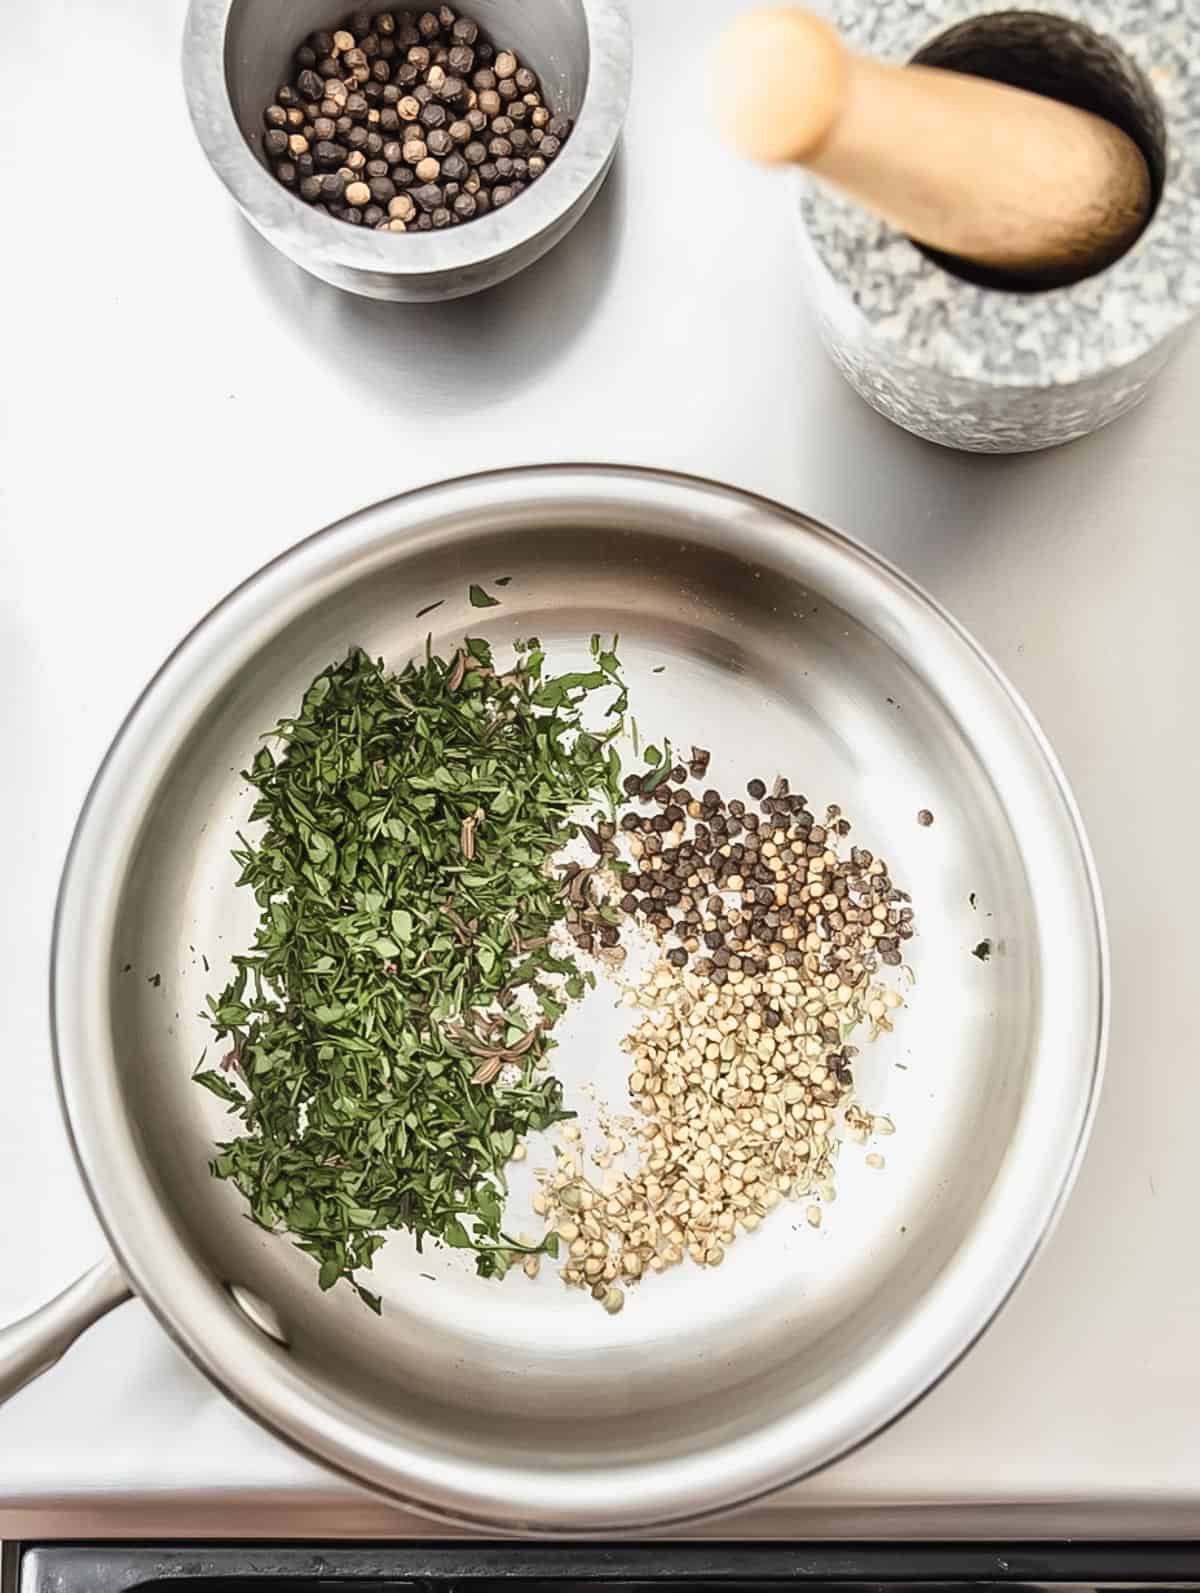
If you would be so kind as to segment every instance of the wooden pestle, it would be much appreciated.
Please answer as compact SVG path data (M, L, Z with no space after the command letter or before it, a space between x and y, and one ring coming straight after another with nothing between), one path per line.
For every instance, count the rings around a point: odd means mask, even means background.
M744 155L761 161L799 163L924 245L1009 275L1058 282L1084 277L1110 263L1132 243L1150 215L1151 179L1142 152L1124 132L1099 116L1044 96L974 76L922 65L896 66L853 55L828 23L800 9L747 14L730 26L719 53L719 84L714 87L714 110L725 139Z

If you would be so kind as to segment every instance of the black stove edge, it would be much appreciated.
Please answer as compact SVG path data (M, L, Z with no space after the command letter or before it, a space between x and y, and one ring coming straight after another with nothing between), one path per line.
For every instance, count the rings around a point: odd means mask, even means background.
M298 1543L294 1542L9 1542L0 1547L0 1593L122 1593L145 1584L174 1580L228 1584L236 1579L308 1584L309 1593L321 1582L418 1583L428 1593L462 1582L522 1582L542 1593L563 1593L565 1585L588 1581L618 1582L639 1593L663 1582L695 1582L742 1587L795 1581L879 1590L900 1583L909 1589L988 1585L1200 1583L1200 1542L844 1543L714 1542L559 1543L460 1541Z

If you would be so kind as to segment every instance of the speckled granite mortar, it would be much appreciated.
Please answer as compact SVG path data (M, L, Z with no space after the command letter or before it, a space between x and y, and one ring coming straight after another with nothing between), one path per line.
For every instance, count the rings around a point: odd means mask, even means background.
M1118 44L1146 76L1159 98L1167 132L1163 191L1152 220L1133 248L1109 269L1080 283L1039 293L1016 293L974 285L943 270L896 230L806 178L800 201L803 271L823 339L835 362L857 392L882 414L921 437L963 450L1013 452L1045 448L1083 436L1136 406L1200 309L1200 0L1054 0L1037 11L1085 24ZM982 14L977 0L844 0L834 9L837 24L853 47L882 59L905 62L951 25Z

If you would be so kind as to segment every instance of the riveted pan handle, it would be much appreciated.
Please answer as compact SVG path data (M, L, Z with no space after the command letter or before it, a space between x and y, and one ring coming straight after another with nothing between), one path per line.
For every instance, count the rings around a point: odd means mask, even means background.
M87 1328L132 1294L115 1261L108 1259L95 1266L47 1303L9 1327L0 1329L0 1404L51 1367Z

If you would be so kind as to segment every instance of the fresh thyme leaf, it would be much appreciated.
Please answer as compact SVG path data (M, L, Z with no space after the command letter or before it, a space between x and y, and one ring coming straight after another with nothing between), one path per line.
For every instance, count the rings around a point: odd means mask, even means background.
M485 608L499 605L499 600L487 592L484 588L477 584L472 584L469 588L469 599L472 606L478 608Z
M246 1132L217 1147L212 1173L235 1182L261 1226L286 1232L316 1262L322 1289L346 1278L372 1310L381 1302L355 1279L395 1229L475 1252L478 1272L500 1276L521 1247L501 1233L504 1166L520 1138L565 1118L560 1083L546 1072L553 1023L592 980L548 944L569 903L547 861L577 832L576 813L620 802L620 764L612 743L623 727L625 691L613 649L595 649L597 669L548 677L536 638L518 644L515 665L499 673L487 641L468 637L450 661L427 652L395 676L358 650L320 674L244 775L257 794L250 818L261 828L234 849L242 886L253 891L260 914L255 940L224 990L208 997L209 1020L227 1050L221 1071L196 1072L196 1082L230 1105ZM601 733L583 727L581 712L590 692L615 689L618 711ZM528 986L537 1022L513 1003Z

